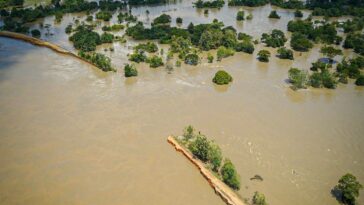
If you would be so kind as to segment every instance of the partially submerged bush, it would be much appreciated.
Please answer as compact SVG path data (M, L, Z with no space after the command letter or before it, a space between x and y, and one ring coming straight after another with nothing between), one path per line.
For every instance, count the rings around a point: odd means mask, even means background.
M97 66L97 67L106 72L109 71L115 71L111 64L111 59L106 56L102 54L98 53L86 53L82 51L80 51L79 54L79 56L91 62Z
M147 60L147 64L148 62L151 68L156 68L160 66L164 65L162 58L158 56L154 55L153 56L148 58Z
M225 159L224 164L221 169L221 173L223 182L227 184L230 187L235 190L239 190L240 188L240 182L239 177L233 164L229 159Z
M144 52L135 52L133 53L129 56L129 60L137 63L144 62L148 59L147 58Z
M268 50L260 50L258 53L258 60L262 62L269 62L269 58L271 54L270 53Z
M199 61L199 56L197 54L191 53L189 54L187 54L184 60L185 63L191 65L197 65Z
M202 135L198 135L193 142L190 143L188 148L192 153L195 156L199 159L204 162L207 162L208 158L208 153L210 148L210 144L206 137Z
M277 11L274 10L270 12L272 13L269 14L269 18L273 18L280 19L280 17L277 12Z
M254 205L267 205L267 204L264 194L257 192L255 192L252 200L253 204Z
M364 75L360 75L356 80L355 83L357 86L364 86Z
M231 82L232 82L233 79L230 74L229 75L226 71L222 70L219 70L215 75L212 81L217 84L219 85L228 84Z
M240 21L244 20L244 15L245 17L244 11L238 11L236 18L236 20Z
M41 33L38 29L35 29L31 30L31 35L36 38L40 38L41 37Z
M282 47L277 50L278 54L278 57L282 59L287 59L292 60L294 59L293 55L293 51L284 47Z
M130 77L137 76L138 74L138 72L134 64L126 64L124 67L124 73L125 77Z
M308 75L306 71L300 70L297 68L291 68L289 71L289 81L292 85L293 89L299 89L306 88L308 80Z
M236 53L235 52L233 49L227 48L223 46L220 46L217 51L217 60L219 61L223 58L230 57L228 56L232 56Z
M158 46L153 42L146 42L148 43L143 43L139 44L135 47L134 48L135 50L140 51L145 51L151 53L157 52L158 50Z

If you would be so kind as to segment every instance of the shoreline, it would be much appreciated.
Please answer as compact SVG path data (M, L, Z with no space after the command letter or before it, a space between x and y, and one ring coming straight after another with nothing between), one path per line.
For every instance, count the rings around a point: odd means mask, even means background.
M76 58L81 61L95 67L99 69L98 66L80 57L72 52L65 49L55 44L39 39L26 35L14 32L6 31L0 31L0 37L10 38L13 39L22 41L41 47L45 47L54 51L57 53L70 56Z
M229 188L226 184L219 179L208 169L204 166L205 164L199 160L193 157L193 155L177 142L177 140L172 136L167 137L167 142L172 145L175 149L176 151L181 153L191 162L198 168L200 172L203 176L208 182L210 186L214 189L215 193L220 196L225 203L229 205L246 205L234 191Z

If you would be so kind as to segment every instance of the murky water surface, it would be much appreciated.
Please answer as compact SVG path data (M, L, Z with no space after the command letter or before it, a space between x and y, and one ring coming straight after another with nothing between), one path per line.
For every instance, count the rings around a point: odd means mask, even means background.
M109 55L119 72L105 74L74 59L57 54L49 50L0 37L0 204L208 204L223 204L196 169L166 142L168 134L179 134L185 125L192 124L220 144L226 156L233 160L241 176L242 188L238 193L244 198L251 198L253 191L263 192L271 205L286 204L338 204L329 192L341 175L351 171L364 183L364 116L364 89L354 86L352 81L347 85L340 85L336 90L312 89L293 92L286 83L287 72L290 67L308 68L320 55L318 46L308 53L295 53L296 61L280 60L273 56L269 64L257 62L256 56L241 53L214 64L203 63L197 67L185 66L168 71L164 68L152 69L143 64L138 66L139 74L138 78L124 79L121 67L126 61L131 46L138 42L131 41L125 44L114 43L115 52L104 51L104 46L98 50ZM268 6L251 9L242 7L246 12L253 12L253 21L235 22L235 14L239 8L224 8L212 11L208 16L191 7L191 1L163 6L133 8L133 13L147 24L155 17L165 12L173 16L173 22L178 15L184 19L183 27L192 22L197 23L207 23L217 18L225 23L259 38L262 32L268 32L274 28L285 30L287 22L293 18L293 11L278 9L281 20L271 20L267 17L272 8ZM81 14L65 16L61 24L53 26L53 16L43 21L52 25L49 30L57 35L42 37L72 50L63 29L76 16L85 17ZM210 80L218 69L226 69L234 78L234 82L228 87L214 86ZM265 178L263 182L249 181L256 173ZM349 51L345 51L347 56L354 55ZM364 196L358 201L364 204ZM150 12L149 17L145 13L147 8Z

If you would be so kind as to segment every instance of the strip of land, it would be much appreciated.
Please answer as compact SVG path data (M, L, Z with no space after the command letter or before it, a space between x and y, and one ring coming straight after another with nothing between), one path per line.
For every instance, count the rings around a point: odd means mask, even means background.
M13 32L5 31L0 31L0 37L5 37L14 39L19 40L30 43L37 46L44 47L48 48L58 53L70 56L76 58L81 61L85 63L89 64L95 67L99 67L94 64L80 57L72 52L65 49L55 44L45 41L29 36L22 34Z
M204 166L204 163L194 157L191 153L178 143L176 139L172 136L167 137L168 144L169 142L176 150L176 151L180 152L199 169L200 172L219 196L223 199L226 204L231 205L246 205L233 190L232 190L219 179L208 169Z

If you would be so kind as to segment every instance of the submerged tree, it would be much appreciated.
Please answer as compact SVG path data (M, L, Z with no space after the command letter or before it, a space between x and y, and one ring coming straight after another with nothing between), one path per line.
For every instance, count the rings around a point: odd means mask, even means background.
M341 199L344 204L351 205L355 205L356 203L356 198L359 197L359 191L364 187L359 182L355 176L349 173L347 173L341 177L334 189L340 192L341 196Z
M257 192L255 192L252 200L253 204L254 205L267 205L267 204L264 194Z

